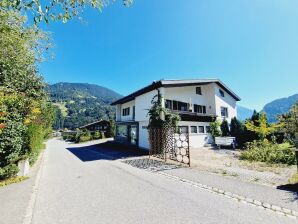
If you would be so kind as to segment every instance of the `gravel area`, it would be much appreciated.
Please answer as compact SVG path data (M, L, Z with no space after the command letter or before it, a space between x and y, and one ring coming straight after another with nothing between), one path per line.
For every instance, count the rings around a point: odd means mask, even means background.
M244 161L238 159L240 152L232 150L224 149L202 148L198 148L196 149L191 149L190 153L191 155L191 165L192 167L202 171L206 171L220 174L225 176L229 176L248 182L253 182L265 185L272 186L277 186L287 184L290 177L293 176L296 171L296 166L287 166L283 167L279 166L273 166L271 167L266 164L262 163L251 163Z

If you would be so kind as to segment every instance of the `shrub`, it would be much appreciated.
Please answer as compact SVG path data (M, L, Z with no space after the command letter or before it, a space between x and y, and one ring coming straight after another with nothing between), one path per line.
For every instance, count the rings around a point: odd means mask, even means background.
M221 124L217 121L213 121L215 122L211 122L210 125L210 130L211 134L213 137L217 137L221 136L222 132L221 134L220 125Z
M25 154L23 146L23 136L25 131L25 127L20 120L19 121L16 115L15 117L16 121L7 121L6 126L0 134L0 167L5 167L9 165L17 162L21 157L21 156Z
M266 140L264 141L256 141L249 143L247 143L246 148L246 150L241 153L240 158L241 159L252 161L266 162L270 164L275 164L280 163L284 164L293 165L296 163L295 154L295 150L293 146L288 143L279 144L273 143L271 143Z
M37 160L38 156L43 148L44 148L43 144L44 138L44 131L42 126L40 125L35 124L31 124L28 126L27 133L27 145L29 152L29 161L31 165Z
M102 137L102 133L98 131L96 131L93 135L93 139L101 139Z
M227 120L224 119L221 124L220 127L222 134L223 137L228 136L230 136L229 124L228 124Z
M11 177L15 177L19 171L19 169L17 165L15 164L11 164L2 168L0 166L0 180L4 180L9 178Z
M92 136L90 132L86 130L82 131L78 131L75 138L76 138L76 141L77 143L84 142L92 140Z
M77 134L70 133L64 132L62 135L63 140L68 141L76 141L78 137Z

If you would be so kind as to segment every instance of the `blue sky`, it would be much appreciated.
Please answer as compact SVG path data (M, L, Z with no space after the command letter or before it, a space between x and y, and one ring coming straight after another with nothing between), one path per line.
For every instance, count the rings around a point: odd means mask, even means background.
M235 91L243 100L238 104L252 108L260 109L268 102L274 99L298 93L298 2L294 0L236 0L138 0L129 8L123 7L122 1L118 0L100 12L88 9L83 14L84 23L76 19L65 24L55 23L42 27L52 33L55 46L52 50L56 57L46 62L41 65L41 71L46 81L52 84L60 81L92 83L101 85L112 89L124 95L162 78L175 79L198 78L219 78Z

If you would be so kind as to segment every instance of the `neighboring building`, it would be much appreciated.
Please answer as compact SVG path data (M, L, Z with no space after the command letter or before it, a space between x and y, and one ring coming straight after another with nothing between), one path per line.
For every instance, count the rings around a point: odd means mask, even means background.
M183 132L189 131L190 135L190 147L201 147L210 142L212 138L209 133L210 129L209 123L217 119L221 120L226 119L229 123L233 117L237 116L236 103L240 98L230 89L218 79L195 79L193 80L162 80L153 82L152 84L114 102L111 104L116 106L116 141L128 143L147 149L149 148L148 132L147 127L149 122L148 111L152 106L151 102L153 97L156 96L159 90L163 98L163 106L177 113L182 117L179 123L180 130Z
M99 131L104 133L105 135L106 136L108 129L110 125L110 121L104 120L100 120L98 121L84 125L84 126L79 127L79 129L83 129L87 130L91 132Z

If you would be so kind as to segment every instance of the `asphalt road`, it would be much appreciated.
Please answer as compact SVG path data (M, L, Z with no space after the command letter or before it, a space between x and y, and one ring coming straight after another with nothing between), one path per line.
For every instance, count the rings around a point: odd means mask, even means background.
M171 179L140 169L131 166L113 158L119 158L119 154L105 153L103 149L100 153L82 145L71 145L59 140L50 140L45 155L33 212L32 223L37 224L80 224L119 223L123 224L134 223L138 224L145 223L167 223L171 224L180 223L202 223L206 224L213 223L236 223L263 223L278 224L297 223L297 221L290 218L224 197Z

